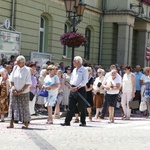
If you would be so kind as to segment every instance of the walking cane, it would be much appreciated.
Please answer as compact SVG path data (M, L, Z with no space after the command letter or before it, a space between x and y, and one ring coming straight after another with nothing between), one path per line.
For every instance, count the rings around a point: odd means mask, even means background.
M84 99L86 98L82 95L80 95L82 94L78 92L78 91L76 91L79 97L85 102L88 107L92 107L91 106L87 100L88 99ZM71 84L67 81L65 81L65 85L69 87L71 87Z

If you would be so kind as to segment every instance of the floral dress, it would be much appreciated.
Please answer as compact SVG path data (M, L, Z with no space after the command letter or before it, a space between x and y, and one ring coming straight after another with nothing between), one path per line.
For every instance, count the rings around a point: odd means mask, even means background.
M0 86L0 115L5 114L8 112L8 102L7 89L8 91L7 85L7 81L1 81Z
M46 100L45 107L52 106L54 106L56 104L58 92L58 88L54 88L56 89L52 89L48 91L48 98ZM56 75L52 77L51 77L48 75L47 75L44 80L44 85L55 85L53 84L59 83L59 79L57 75Z

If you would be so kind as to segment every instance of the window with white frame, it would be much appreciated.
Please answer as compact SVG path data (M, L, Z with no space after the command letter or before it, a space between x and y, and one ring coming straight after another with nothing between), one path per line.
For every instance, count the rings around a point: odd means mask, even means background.
M44 52L44 48L46 47L44 47L45 33L45 18L43 17L40 18L40 23L39 36L39 52Z
M91 35L91 30L88 28L86 28L85 33L86 40L87 40L84 51L84 58L87 60L91 59L90 58L90 49Z
M68 47L64 45L63 52L63 56L67 58L70 58L71 56L71 51L69 47L68 49ZM69 24L65 23L64 28L64 33L70 32L71 28Z

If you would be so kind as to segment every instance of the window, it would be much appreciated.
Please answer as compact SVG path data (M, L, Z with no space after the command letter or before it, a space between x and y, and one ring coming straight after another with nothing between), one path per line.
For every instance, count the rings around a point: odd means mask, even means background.
M88 60L90 59L90 46L91 34L91 30L87 28L86 28L85 32L85 36L87 40L85 47L84 53L84 57L87 61Z
M44 52L45 45L44 47L44 41L45 37L44 39L45 35L45 20L42 16L40 19L40 29L39 33L40 31L39 36L39 52Z
M70 48L69 48L66 46L64 46L63 52L63 56L66 57L70 57L71 56L71 52L70 54L71 51ZM64 33L69 32L71 28L70 29L70 25L66 24L64 26Z

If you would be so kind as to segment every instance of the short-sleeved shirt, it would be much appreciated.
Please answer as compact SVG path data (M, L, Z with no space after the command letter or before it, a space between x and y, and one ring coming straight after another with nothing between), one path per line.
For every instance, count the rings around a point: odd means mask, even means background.
M143 74L140 72L137 73L136 71L134 74L135 75L136 83L136 91L140 91L141 89L140 81L141 77Z
M88 76L88 70L83 66L82 65L79 69L75 68L73 71L70 82L71 85L84 87L87 83L88 82L88 78L89 74Z
M32 84L31 77L30 69L29 68L25 66L21 68L19 66L15 66L15 67L12 73L11 73L9 81L14 83L14 86L17 91L23 90L21 89L26 85L30 85ZM22 92L25 93L26 93L30 91L29 86L27 89Z
M148 76L147 76L144 74L143 74L140 79L141 80L142 80L144 84L145 82L148 78Z
M112 76L109 76L107 79L106 84L110 84L110 83L115 87L117 83L121 84L121 82L122 82L120 77L118 76L117 75L115 79L112 79ZM118 89L119 90L115 90L111 89L113 90L106 90L107 92L107 94L118 94L120 90Z

